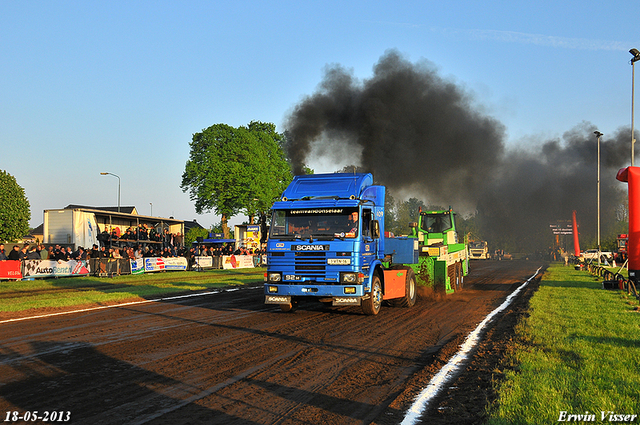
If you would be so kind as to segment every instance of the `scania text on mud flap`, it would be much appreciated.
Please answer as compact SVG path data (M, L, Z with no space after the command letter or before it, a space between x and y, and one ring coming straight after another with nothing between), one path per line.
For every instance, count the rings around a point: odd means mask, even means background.
M374 315L379 312L383 301L389 300L393 305L410 307L415 304L417 296L417 273L423 278L423 284L448 293L462 288L462 277L468 273L468 254L466 244L458 242L452 210L420 213L419 222L413 225L412 235L404 237L384 237L384 217L385 187L373 184L373 177L370 173L350 174L337 173L296 176L273 207L269 239L267 245L267 271L265 275L265 304L278 304L283 311L293 311L300 301L315 300L333 306L360 305L365 314Z

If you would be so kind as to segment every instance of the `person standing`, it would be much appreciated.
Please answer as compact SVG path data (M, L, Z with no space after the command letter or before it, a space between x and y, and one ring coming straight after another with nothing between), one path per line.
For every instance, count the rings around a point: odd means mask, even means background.
M16 261L20 261L22 258L22 254L18 245L14 245L12 251L8 254L7 259L9 260Z
M111 258L119 259L123 258L118 247L114 248L112 253L111 254Z
M31 248L30 248L27 253L23 256L23 259L34 260L41 260L40 255L37 251L35 246Z
M7 254L6 256L4 244L1 244L0 242L0 261L4 261L7 260Z
M78 247L78 250L72 253L70 258L78 261L86 260L87 256L86 252L83 247Z
M109 243L110 234L109 233L106 226L102 232L98 234L97 238L99 243L101 247L107 247Z
M92 248L89 253L89 258L93 259L95 258L99 258L99 249L97 244L94 244Z

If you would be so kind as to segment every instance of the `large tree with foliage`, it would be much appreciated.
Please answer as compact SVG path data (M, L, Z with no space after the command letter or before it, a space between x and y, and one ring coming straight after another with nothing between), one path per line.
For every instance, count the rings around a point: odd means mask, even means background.
M411 233L410 223L418 222L420 209L427 210L427 209L423 201L416 198L411 198L396 205L396 226L395 230L396 234L402 234L406 235Z
M196 227L191 227L186 233L184 239L185 246L190 247L196 241L198 237L207 238L209 234L209 230L204 228Z
M284 139L283 135L276 132L275 124L253 121L248 125L248 130L257 143L258 150L252 160L252 164L256 171L244 206L244 210L252 225L254 216L262 216L264 222L264 215L271 207L274 201L280 196L292 179L291 169L283 150Z
M25 195L24 189L18 185L16 179L5 171L0 169L0 241L14 241L22 238L29 232L29 221L31 217L30 209L30 205Z
M228 219L241 212L245 212L253 222L253 216L267 211L291 180L291 171L282 149L282 136L276 132L274 124L253 121L247 126L234 127L224 124L216 124L194 135L190 144L190 157L186 164L181 186L184 192L189 191L191 199L195 201L196 212L201 213L213 210L217 214L221 215L221 224L225 238L229 238Z

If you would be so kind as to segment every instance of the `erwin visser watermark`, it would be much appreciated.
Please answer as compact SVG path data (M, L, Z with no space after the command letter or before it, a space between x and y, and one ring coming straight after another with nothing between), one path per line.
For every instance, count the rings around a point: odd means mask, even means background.
M557 422L635 422L638 417L638 414L622 414L611 411L600 411L599 415L586 411L582 414L571 414L566 411L561 411L558 418Z

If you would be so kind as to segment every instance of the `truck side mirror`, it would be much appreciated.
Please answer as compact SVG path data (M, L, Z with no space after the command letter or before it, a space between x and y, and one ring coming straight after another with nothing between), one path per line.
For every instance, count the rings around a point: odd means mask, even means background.
M418 223L416 222L410 222L409 225L410 228L416 228L418 225Z
M379 239L380 237L380 228L379 221L377 220L372 220L371 225L371 233L373 238L375 239Z

